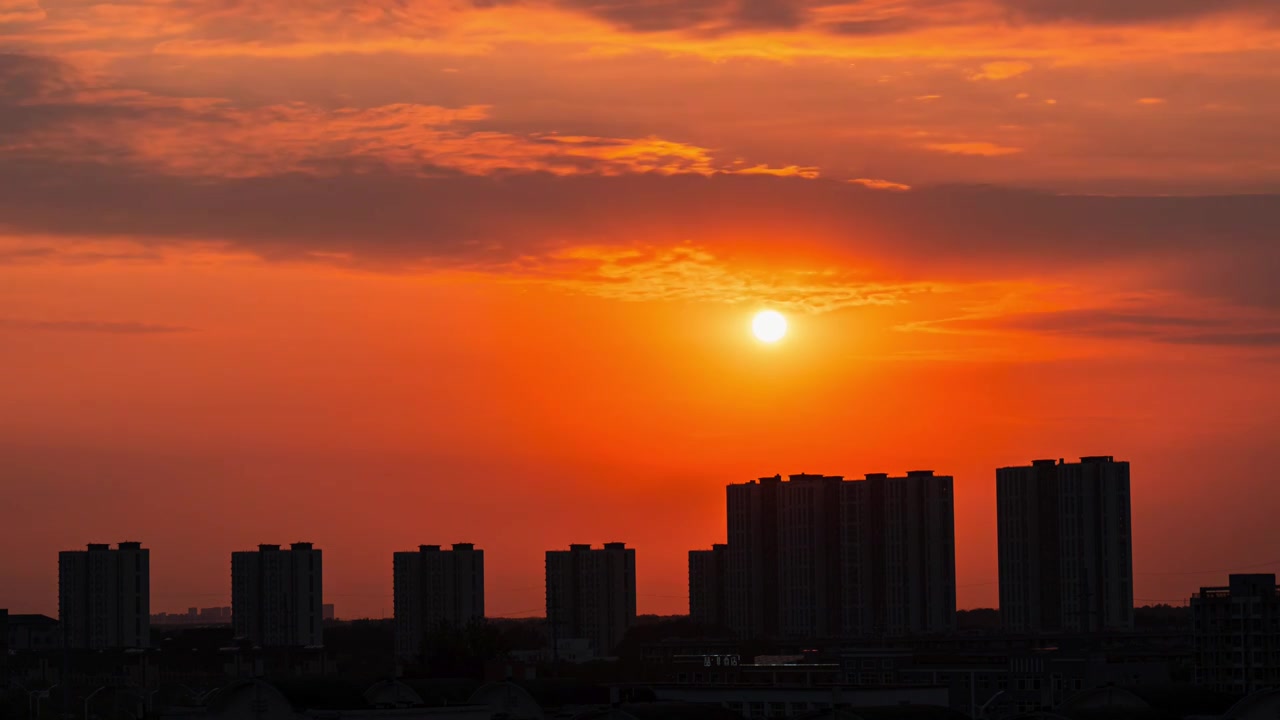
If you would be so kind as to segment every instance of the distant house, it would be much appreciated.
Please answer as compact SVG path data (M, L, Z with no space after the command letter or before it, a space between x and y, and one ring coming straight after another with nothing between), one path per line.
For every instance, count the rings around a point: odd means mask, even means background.
M44 652L61 648L60 624L56 619L40 614L19 614L8 616L6 639L10 652Z

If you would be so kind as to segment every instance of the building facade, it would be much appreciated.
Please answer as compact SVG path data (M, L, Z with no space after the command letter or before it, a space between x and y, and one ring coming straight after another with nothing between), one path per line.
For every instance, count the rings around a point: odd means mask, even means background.
M895 478L885 474L867 474L863 480L844 483L840 500L843 604L843 634L852 637L882 637L947 633L955 630L956 592L953 478L922 469Z
M842 565L840 496L844 480L838 476L799 474L780 484L777 491L778 603L779 636L793 638L835 637L843 633L843 596L840 570Z
M1193 620L1195 677L1198 684L1223 692L1241 695L1254 693L1258 690L1280 688L1280 591L1274 574L1230 574L1227 587L1203 587L1191 600Z
M287 550L278 545L260 545L257 551L232 553L232 622L236 636L250 640L263 647L315 647L323 644L322 598L322 552L310 543L294 543Z
M59 557L59 619L65 646L72 649L93 649L97 650L150 647L149 551L136 542L121 542L114 550L107 544L89 544L86 550L60 552Z
M728 565L727 545L717 544L710 550L691 550L688 557L689 611L690 619L704 628L713 629L725 627L727 623Z
M778 493L783 482L780 474L745 483L728 485L726 489L728 579L727 613L730 627L739 637L777 637L779 629L779 598L780 590L778 544Z
M566 639L579 638L588 640L596 656L611 655L636 618L636 581L635 550L626 547L624 543L606 543L600 550L585 544L571 545L568 551L546 551L546 598L547 616L552 632L553 645Z
M998 538L1001 621L1008 631L1026 633L1089 633L1110 630L1127 630L1133 628L1133 583L1129 464L1107 456L1085 457L1078 463L1038 459L1029 466L997 469Z
M919 470L899 477L873 473L860 480L806 474L769 478L728 487L729 568L727 601L729 625L739 637L823 638L914 635L951 632L955 626L955 580L953 478Z
M484 552L467 543L460 543L445 551L439 545L423 545L415 552L398 552L393 554L394 610L397 652L403 658L416 657L421 653L424 639L428 633L441 628L460 628L484 617Z

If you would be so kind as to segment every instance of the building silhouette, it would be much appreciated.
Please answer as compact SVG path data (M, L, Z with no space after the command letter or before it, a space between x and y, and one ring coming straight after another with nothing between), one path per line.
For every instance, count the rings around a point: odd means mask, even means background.
M716 544L709 550L691 550L688 555L689 611L691 620L706 628L717 628L727 626L728 564L728 546L724 544Z
M953 478L922 469L895 478L885 474L866 474L863 480L843 483L841 503L844 634L851 636L895 636L946 633L956 629L956 588Z
M778 493L783 481L779 475L747 483L731 484L726 488L728 574L727 613L730 628L741 637L777 637L779 620Z
M1006 631L1022 633L1090 633L1105 630L1125 630L1133 628L1133 583L1129 464L1106 456L1082 458L1079 463L1037 459L1029 466L997 469L999 585L1001 619Z
M1280 591L1274 574L1232 574L1226 587L1202 587L1190 602L1193 620L1195 678L1197 683L1218 691L1241 695L1271 688L1280 688Z
M947 632L955 628L955 594L953 478L915 470L900 478L875 473L858 480L807 474L768 477L727 487L727 624L741 637L779 637L800 639L845 636L891 636Z
M397 653L402 657L415 657L420 654L425 636L432 631L442 628L460 628L484 617L484 550L477 550L471 543L459 543L444 551L439 545L423 545L415 552L398 552L393 555L394 614Z
M588 544L573 544L568 551L546 551L546 597L547 617L552 632L553 648L565 640L586 639L596 656L609 656L636 619L636 579L635 550L626 547L624 542L606 543L601 549L593 549Z
M778 620L780 636L792 638L834 637L843 634L843 616L841 494L844 483L843 477L801 474L792 476L777 488Z
M322 552L310 543L300 542L291 545L287 550L278 545L261 544L257 551L232 553L232 623L237 637L248 639L263 647L312 647L322 645L323 630L322 611Z
M64 551L59 554L59 619L63 635L62 642L68 649L89 649L100 650L150 647L150 598L149 551L136 542L120 542L114 550L107 544L89 544L86 550Z

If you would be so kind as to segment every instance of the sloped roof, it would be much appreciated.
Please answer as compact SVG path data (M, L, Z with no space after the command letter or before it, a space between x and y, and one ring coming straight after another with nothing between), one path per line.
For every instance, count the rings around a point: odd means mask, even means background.
M529 693L519 686L509 682L494 682L483 686L476 690L469 699L468 704L485 706L514 720L541 720L544 716L540 706Z
M1223 720L1260 720L1265 719L1269 720L1280 716L1280 690L1264 690L1248 696L1231 707L1223 716Z
M26 624L27 625L39 625L50 626L58 624L58 620L54 618L41 614L11 614L7 616L10 626Z

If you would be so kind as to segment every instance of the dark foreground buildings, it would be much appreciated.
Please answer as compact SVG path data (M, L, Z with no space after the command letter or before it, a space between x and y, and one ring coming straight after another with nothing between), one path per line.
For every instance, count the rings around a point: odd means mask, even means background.
M955 589L953 479L917 470L899 478L873 473L858 481L841 477L805 474L769 477L727 487L728 543L722 555L726 563L723 621L738 637L799 639L936 634L955 629ZM691 554L691 596L708 597L706 582L693 583L705 575L694 566L708 563L702 555Z
M727 619L728 563L728 545L716 544L709 550L694 550L689 552L688 567L689 579L689 612L691 620L704 628L713 629L724 627Z
M998 534L1000 611L1005 630L1020 633L1090 633L1133 629L1133 583L1129 464L1106 456L1082 458L1079 463L1038 459L1029 466L1000 468L997 473Z
M150 646L150 596L149 551L137 542L121 542L114 550L107 544L89 544L86 550L64 551L59 554L59 616L65 647L72 649L101 650L131 648L144 648Z
M1197 683L1220 691L1237 694L1251 693L1266 688L1280 688L1280 591L1274 574L1232 574L1226 587L1204 587L1191 599Z
M568 551L546 551L545 581L547 617L554 644L569 640L586 640L596 656L607 656L614 652L628 629L634 624L636 615L636 579L635 550L626 547L624 543L606 543L601 549L592 549L588 544L573 544Z
M264 647L316 647L322 645L322 552L310 543L298 542L285 549L278 545L261 544L256 552L233 552L232 557L232 621L236 636Z
M467 543L459 543L446 550L437 545L423 545L415 552L398 552L393 555L394 616L397 654L403 658L417 657L422 651L423 642L428 633L445 628L462 628L475 621L483 619L485 614L484 552Z

